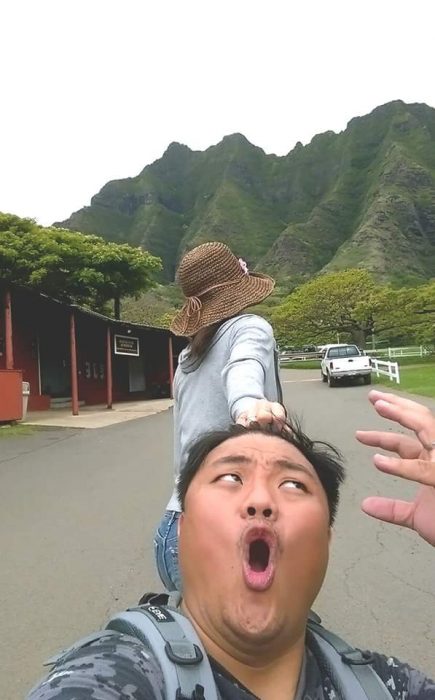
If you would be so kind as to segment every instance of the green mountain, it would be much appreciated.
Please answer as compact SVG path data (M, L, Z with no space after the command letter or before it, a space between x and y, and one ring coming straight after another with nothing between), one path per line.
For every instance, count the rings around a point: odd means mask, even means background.
M408 104L396 101L379 107L368 115L352 119L342 133L328 132L315 136L306 147L299 143L288 155L282 157L266 154L240 134L232 134L203 152L189 150L188 146L172 143L161 158L148 166L136 177L109 182L91 199L91 205L73 213L69 219L56 225L142 246L164 261L163 283L173 281L177 264L184 251L208 240L221 240L227 243L253 267L268 271L279 280L294 283L319 271L358 267L368 268L380 279L389 279L401 284L417 283L433 276L435 268L435 110L423 104Z

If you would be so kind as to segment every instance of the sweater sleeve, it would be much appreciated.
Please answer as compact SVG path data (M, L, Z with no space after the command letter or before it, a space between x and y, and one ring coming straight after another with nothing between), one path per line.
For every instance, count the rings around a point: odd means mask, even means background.
M417 670L393 657L388 657L380 654L374 653L374 658L373 667L390 692L393 700L401 700L406 697L409 700L435 700L435 682L428 677L422 672Z
M165 696L162 672L158 664L140 641L116 633L112 636L101 638L85 646L68 653L66 657L60 660L46 678L31 690L27 700L115 700L122 698L126 700L162 700Z
M241 318L232 328L229 357L221 373L227 399L229 411L232 420L236 421L240 414L249 410L255 401L266 398L272 401L277 401L277 396L265 396L265 387L266 373L274 361L275 342L272 329L269 323L260 317L250 315Z

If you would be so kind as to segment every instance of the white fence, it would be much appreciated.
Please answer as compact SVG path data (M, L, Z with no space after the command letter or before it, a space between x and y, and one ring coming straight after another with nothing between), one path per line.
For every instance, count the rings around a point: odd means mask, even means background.
M399 385L400 379L399 366L397 362L383 361L385 360L379 360L376 358L371 358L371 363L373 372L375 372L377 377L381 374L389 377L391 381L395 380Z
M320 352L306 352L308 353L300 352L283 352L279 354L279 361L280 365L290 362L297 361L301 361L301 362L312 359L320 361Z
M370 349L366 348L365 352L369 355L374 354L381 356L387 357L390 359L396 357L422 357L432 353L434 351L430 348L427 348L423 346L405 346L407 347L384 348Z

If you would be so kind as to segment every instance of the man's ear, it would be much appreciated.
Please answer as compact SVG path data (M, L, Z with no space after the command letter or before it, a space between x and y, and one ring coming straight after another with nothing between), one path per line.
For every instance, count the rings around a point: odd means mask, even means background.
M180 516L177 523L177 535L179 538L184 519L184 512L181 512Z

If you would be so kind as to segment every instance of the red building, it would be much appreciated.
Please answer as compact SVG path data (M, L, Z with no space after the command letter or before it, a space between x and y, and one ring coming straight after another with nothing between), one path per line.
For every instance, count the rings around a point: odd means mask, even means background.
M109 408L117 401L166 397L170 396L175 359L184 344L166 329L116 320L75 305L65 303L28 289L0 283L0 369L22 369L23 381L30 382L29 410L45 409L69 401L74 414L78 413L80 402L90 405L106 403Z

